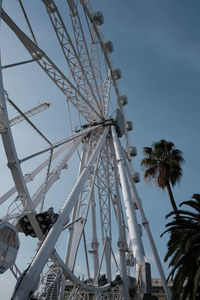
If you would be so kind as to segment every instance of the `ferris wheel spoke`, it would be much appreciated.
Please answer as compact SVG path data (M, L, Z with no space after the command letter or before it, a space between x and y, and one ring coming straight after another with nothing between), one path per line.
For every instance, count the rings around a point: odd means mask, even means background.
M38 167L33 171L25 175L24 178L25 182L27 183L34 180L35 176L38 174L48 165L49 159L47 159ZM14 186L7 192L0 197L0 205L2 204L13 195L16 191L16 186ZM72 141L68 144L63 146L63 147L53 154L52 160L56 159L59 155L63 153L66 149L68 147L71 145Z
M91 62L92 74L93 74L96 87L100 101L103 110L104 112L104 104L103 85L103 80L101 71L101 67L99 53L99 42L95 34L92 24L95 23L98 27L103 24L99 21L97 21L98 19L98 17L96 19L96 14L98 15L98 11L97 13L93 12L93 22L91 23L88 18L84 10L84 12L85 16L90 33L91 37L90 48L90 58Z
M90 253L92 254L93 258L93 262L94 278L94 282L97 282L98 278L99 262L99 243L97 233L97 222L96 213L97 215L96 208L96 204L94 195L94 191L93 191L91 199L91 210L92 228L92 233L91 248Z
M119 97L120 95L119 90L114 74L111 60L109 56L109 54L106 50L104 43L103 38L98 28L93 20L93 12L89 1L87 0L80 0L80 2L89 19L93 26L93 29L96 35L101 46L101 48L104 54L105 60L109 69L111 70L111 76L112 80L115 90L116 96ZM120 105L122 104L118 103L119 106L122 106Z
M89 81L91 85L91 89L92 93L90 92L89 96L90 98L95 96L95 98L97 102L96 102L102 114L103 107L102 106L102 100L101 85L99 85L99 81L101 78L99 71L100 73L99 67L98 69L96 63L99 63L98 60L95 61L97 50L95 43L96 45L96 40L92 37L92 33L90 24L87 21L87 24L89 28L89 32L91 40L90 42L91 46L91 48L94 52L90 54L86 40L86 37L84 33L83 26L79 14L78 5L78 1L76 5L73 0L69 0L68 3L71 11L70 14L72 26L76 43L77 51L81 61L83 67L87 75ZM95 49L94 47L95 44Z
M47 191L47 187L50 173L51 163L52 163L53 149L50 152L50 153L47 169L46 176L42 192L42 198L40 202L40 212L43 212L43 210L45 198Z
M58 165L50 172L47 182L46 181L43 183L41 185L35 193L32 198L33 203L35 208L37 207L42 200L44 188L45 188L46 192L48 192L55 182L59 179L61 172L65 167L67 163L73 154L80 141L76 143L78 144L76 146L73 142L73 144L71 144L68 150Z
M95 126L84 129L79 132L81 133L77 133L67 138L55 143L50 147L35 153L24 158L19 161L21 163L33 158L39 155L43 154L52 150L63 145L68 143L72 141L76 141L80 139L82 136L82 139L88 134L93 131L97 131L96 130L102 127L102 125L97 125L99 126Z
M91 201L93 194L94 182L96 174L97 169L94 169L92 176L88 180L83 188L81 193L79 197L79 200L76 206L74 207L72 221L74 224L70 227L69 231L68 244L66 256L66 265L71 269L69 270L74 270L75 261L80 241L84 230L85 224L87 221L88 212ZM95 137L91 136L90 138L91 144L90 148L83 147L83 151L82 158L80 166L80 173L87 163L94 147L97 143L99 136ZM78 220L78 222L74 222L74 220Z
M5 91L4 91L6 99L15 109L15 110L19 112L19 113L23 118L23 119L27 121L30 125L44 140L51 146L52 146L52 144L46 136L34 125L32 121L31 122L27 115L23 113L21 109L10 99L7 92ZM10 125L11 127L11 124Z
M106 118L108 114L109 109L110 97L111 81L111 79L110 70L108 70L104 83L103 91L104 105L104 117Z
M112 189L114 189L114 185L111 184L112 168L112 161L110 149L109 144L109 139L108 139L102 150L100 155L98 167L97 182L97 186L99 202L100 209L101 227L102 240L104 244L106 240L105 249L105 256L107 272L107 278L110 283L111 279L111 242L112 238L111 223L111 197Z
M42 0L46 7L50 19L57 37L64 55L69 67L74 81L76 86L81 92L88 101L95 109L101 115L102 115L100 107L95 95L93 89L90 82L92 81L88 78L87 71L84 66L80 57L80 53L77 52L68 32L61 16L58 9L53 0L47 2L46 0Z
M18 0L20 6L24 16L30 32L35 43L37 44L37 42L33 31L27 15L24 7L21 0Z
M72 83L60 70L50 59L34 42L30 40L28 36L19 29L19 28L6 13L2 10L1 17L5 22L14 32L33 58L41 58L36 61L45 72L63 93L67 98L77 109L84 118L89 121L96 121L96 119L101 120L102 118L92 105L89 102L81 93Z

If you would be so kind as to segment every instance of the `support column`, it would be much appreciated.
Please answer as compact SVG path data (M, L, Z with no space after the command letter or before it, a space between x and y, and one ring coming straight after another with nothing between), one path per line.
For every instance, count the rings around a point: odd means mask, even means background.
M125 167L123 154L121 148L120 143L119 141L114 127L112 127L112 131L114 147L116 155L118 168L119 172L122 189L127 217L128 224L133 253L136 261L136 269L138 273L140 264L145 262L145 255L143 246L137 221L133 201L132 201L130 189Z
M98 271L99 267L99 260L98 247L99 245L97 235L96 218L96 214L95 207L96 205L94 197L94 192L92 192L91 205L92 223L92 239L91 248L92 248L91 252L93 255L94 274L94 282L98 281L97 280Z
M139 210L142 219L142 223L146 231L152 251L155 261L163 286L167 299L167 300L171 300L171 292L169 286L167 285L165 276L160 260L155 244L149 225L149 223L145 215L144 208L143 210L142 202L137 192L134 182L133 182L130 169L127 163L126 164L126 168L129 181L132 193Z
M113 146L112 144L111 149L113 157L114 175L115 184L115 188L117 207L117 220L119 237L118 238L118 246L120 258L121 276L122 276L123 284L123 294L124 300L129 300L129 285L130 285L128 276L127 275L127 271L125 254L126 246L126 242L123 229L122 226L122 215L120 201L120 196L118 186L117 166L116 157L114 151Z

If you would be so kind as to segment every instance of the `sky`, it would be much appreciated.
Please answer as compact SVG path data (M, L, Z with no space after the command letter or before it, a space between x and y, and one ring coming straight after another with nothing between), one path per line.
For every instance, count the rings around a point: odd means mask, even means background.
M130 135L132 144L137 147L138 154L133 160L134 170L140 173L141 181L137 185L138 192L143 201L143 205L162 262L166 253L168 236L160 237L165 228L167 221L164 216L171 211L169 199L166 191L159 190L154 184L145 184L140 163L143 157L142 149L161 139L165 139L174 143L176 148L182 151L185 162L183 166L183 176L180 184L174 187L173 191L177 206L183 201L189 200L193 194L199 192L199 171L200 167L199 154L200 143L199 136L199 105L200 87L199 83L200 67L200 42L199 38L200 22L199 16L200 4L198 0L189 1L185 0L170 0L166 1L154 0L108 0L92 0L93 6L104 14L104 23L101 27L105 40L112 40L114 47L114 51L111 56L115 68L121 68L122 76L119 82L120 92L128 96L128 105L124 108L127 120L131 120L134 128ZM53 108L41 113L48 127L35 118L36 124L42 128L44 132L51 135L53 139L59 140L65 131L69 136L69 127L62 121L66 116L63 110L64 101L60 101L61 95L49 81L36 65L27 66L4 70L4 84L9 94L25 111L32 107L40 102L49 101ZM38 24L34 25L39 36L41 47L47 45L48 54L59 57L60 51L55 49L55 42L45 24L43 8L39 1L32 0L27 5L27 9L33 16L38 18ZM1 35L6 42L1 42L2 48L2 64L7 64L31 58L3 23ZM28 131L26 124L22 123L15 130L17 151L25 156L37 150L37 142L33 144L25 141L23 137ZM8 270L0 279L0 287L5 300L10 299L11 288L14 282ZM5 9L15 20L18 25L22 24L18 7L17 1L7 0L3 5ZM1 195L12 186L12 181L8 171L1 163L0 168L2 184L0 188ZM158 275L147 239L144 231L143 241L147 257L152 265L152 277L158 277ZM31 238L22 238L21 246L24 252L30 251L34 256L34 243L30 250ZM59 198L67 192L63 187L64 182L61 177ZM164 270L167 276L169 272L167 263L163 263ZM34 166L27 163L24 167L25 171ZM19 265L23 268L23 258L18 258ZM1 150L0 160L5 160L3 150ZM52 110L60 117L55 120ZM51 198L56 197L56 191L52 191ZM14 115L13 109L9 109L10 116ZM63 61L59 58L58 62L61 66ZM75 173L72 162L71 172ZM13 52L13 43L15 39L15 47ZM35 78L39 74L41 80ZM48 122L51 118L55 122ZM45 143L40 141L44 148ZM69 182L71 176L67 175Z

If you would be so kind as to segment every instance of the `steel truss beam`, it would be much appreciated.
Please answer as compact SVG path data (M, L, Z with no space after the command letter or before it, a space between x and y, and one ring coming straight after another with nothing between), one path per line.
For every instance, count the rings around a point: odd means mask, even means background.
M92 34L90 44L91 42L91 53L89 53L89 50L86 42L86 38L84 33L83 31L83 27L79 16L78 5L73 5L73 8L70 13L71 21L74 33L74 36L76 43L77 50L83 67L91 84L92 89L92 93L88 93L90 98L94 93L98 102L97 103L102 115L102 103L103 101L102 96L103 96L100 91L102 91L102 85L101 83L102 79L101 77L98 57L98 49L96 46L96 38L93 37L93 30L89 22L88 21L87 25L89 28L89 33L91 36ZM67 2L71 2L73 1L69 1Z
M5 23L9 26L19 39L30 54L34 58L40 58L36 61L45 72L63 93L67 98L76 108L80 113L88 122L95 121L98 119L102 119L100 115L84 96L81 94L80 90L75 87L72 83L60 70L50 59L34 42L30 40L28 36L23 32L20 29L3 10L1 16Z
M47 159L39 166L36 169L29 173L24 176L24 179L26 183L27 183L34 180L35 176L39 173L48 165L49 159ZM2 204L13 195L16 191L16 187L15 186L10 189L10 190L0 197L0 205ZM69 142L69 144L63 146L63 147L53 154L52 159L52 160L56 159L59 155L65 151L68 146L69 148L72 142Z
M82 94L95 109L100 115L102 115L100 107L98 102L94 93L94 89L91 85L91 78L88 78L88 74L87 69L84 63L85 59L82 58L83 53L80 52L78 46L78 54L75 48L61 16L55 3L53 0L48 1L42 0L45 5L47 9L48 14L59 42L62 50L67 62L74 80L76 86ZM95 114L92 119L94 121ZM81 47L82 50L82 44Z
M55 245L62 231L62 229L72 210L78 199L80 193L85 183L93 171L93 168L100 151L108 133L109 128L107 127L104 131L91 157L86 166L79 177L75 185L67 199L64 205L56 222L51 229L48 234L28 269L21 279L19 284L13 295L13 300L22 300L27 299L33 291L35 291L38 285L39 277L48 259L52 253Z
M112 160L110 155L109 142L109 137L107 140L100 154L97 172L96 188L97 188L99 202L100 212L101 224L101 228L102 240L105 247L104 252L105 250L105 255L107 275L108 282L112 281L111 280L111 241L112 237L111 222L111 213L110 209L111 201L111 195L113 186L111 186L112 166Z
M74 223L69 229L69 235L67 252L66 257L66 264L72 272L74 269L75 262L79 244L83 233L84 228L87 218L89 207L93 193L94 180L96 173L96 168L84 186L80 194L78 204L74 207L72 221L79 220L79 221ZM94 149L98 142L100 135L98 134L93 134L88 138L86 138L83 145L82 156L80 164L80 168L79 172L80 174L85 167L91 156Z
M107 73L106 78L104 82L103 92L104 104L104 117L106 118L108 114L109 108L110 97L111 81L110 68Z

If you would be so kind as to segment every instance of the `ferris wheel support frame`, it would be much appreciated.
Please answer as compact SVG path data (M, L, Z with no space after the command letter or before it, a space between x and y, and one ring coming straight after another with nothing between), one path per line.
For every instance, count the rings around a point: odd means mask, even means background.
M13 295L12 299L17 300L28 299L29 297L37 287L40 273L48 259L53 256L55 243L59 237L67 218L78 200L80 192L84 189L84 185L90 176L94 174L94 168L91 159L95 160L102 150L103 144L103 139L105 140L108 133L108 126L102 135L94 152L86 167L82 171L63 208L57 221L49 232L32 263L20 278ZM79 83L79 78L74 86L40 48L29 39L17 26L9 17L6 13L2 12L2 18L15 33L32 56L38 60L37 62L41 67L60 89L63 93L89 122L94 121L94 117L98 118L102 121L101 101L99 101L98 109L93 107L89 99L95 98L101 100L99 96L97 83L90 63L91 73L94 86L97 90L95 95L83 67L81 59L77 69L83 73L82 82L82 91L86 88L84 80L90 89L90 92L82 93L77 88L76 84ZM146 263L145 255L138 226L133 201L134 197L142 216L142 220L152 247L154 257L158 256L153 239L138 196L134 185L132 186L131 169L128 134L125 128L125 137L130 166L128 166L114 127L112 127L112 132L114 144L110 146L114 148L113 153L116 158L114 169L115 184L118 180L116 173L118 168L128 221L128 225L132 243L132 250L136 259L136 269L138 273L141 263ZM40 240L45 239L35 217L35 205L30 197L26 185L26 181L22 174L20 164L31 157L26 158L21 161L18 159L8 121L6 106L4 102L2 76L0 73L0 133L1 133L8 160L8 165L10 169L16 185L18 194L26 212L27 210L31 211L29 218ZM128 293L128 281L125 260L125 245L122 221L123 215L120 204L119 193L116 188L117 199L114 209L117 216L118 224L118 247L120 255L121 274L123 280L124 296L126 300L129 298ZM114 76L109 55L104 53L109 68L104 87L105 105L105 115L108 109L111 79L112 79L117 96L119 96L118 88ZM96 25L93 23L93 30L96 34L102 48L103 48L103 41ZM91 12L88 8L86 0L80 0L80 2L87 12L90 20L92 20ZM97 264L98 254L98 241L95 240L96 246L96 256L94 255L94 264ZM47 175L46 182L46 191L47 189L47 183L52 184L57 178L56 176L48 179ZM65 158L56 170L61 171L62 167L66 162L67 158ZM125 124L125 119L121 105L116 97L122 113L122 118ZM164 274L160 263L161 270L160 274L163 282ZM166 289L167 300L171 299L170 295ZM55 146L51 145L51 147L45 151L52 151ZM93 195L91 190L90 198L91 204ZM2 0L0 0L0 11L2 7ZM39 196L41 196L42 190L38 190ZM76 52L72 53L78 60ZM46 0L40 0L45 3L49 2ZM33 157L42 152L33 154ZM109 257L112 249L109 249ZM23 193L19 193L20 188ZM63 261L59 261L61 266ZM94 220L93 225L97 222ZM108 264L111 263L109 258ZM101 50L105 53L105 49ZM3 100L1 104L1 96ZM53 3L53 0L48 1ZM92 212L95 215L94 209ZM89 114L87 109L89 107ZM95 238L95 231L93 236Z
M135 211L134 204L132 200L131 193L129 186L129 184L124 161L125 161L121 148L121 146L114 127L112 125L112 134L114 147L116 155L118 169L122 188L122 192L125 205L126 212L129 231L131 243L132 251L135 258L137 276L138 280L140 276L140 269L142 265L146 262L146 259L144 250L139 229ZM140 293L147 293L152 292L145 289L147 287L142 285L140 289Z
M125 164L128 178L132 194L135 201L139 210L142 219L142 223L146 231L155 261L158 271L159 272L163 287L164 288L167 299L167 300L171 300L171 292L169 287L166 282L166 279L161 263L156 247L150 228L149 223L146 217L142 204L142 202L139 196L134 183L132 179L131 172L130 168L127 162L125 160Z
M62 231L63 227L71 212L85 183L88 178L93 171L93 165L104 143L110 127L106 127L93 153L86 166L83 170L70 194L65 203L56 222L51 229L48 234L32 262L29 267L22 276L17 287L16 288L12 297L13 300L28 300L31 295L37 288L39 281L40 275L44 267L52 253L55 245Z
M129 291L130 283L127 275L126 256L125 258L126 246L125 233L122 227L123 222L122 221L122 214L120 202L120 195L118 185L116 184L118 180L117 165L117 160L114 151L114 146L112 142L111 143L111 155L113 155L114 179L115 181L116 205L116 209L118 225L118 245L119 255L121 270L121 275L123 282L123 290L124 300L129 299Z

